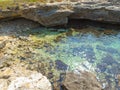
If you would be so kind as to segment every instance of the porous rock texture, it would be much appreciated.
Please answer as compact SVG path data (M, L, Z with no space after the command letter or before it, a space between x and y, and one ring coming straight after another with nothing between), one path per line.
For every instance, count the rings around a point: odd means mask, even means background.
M27 70L26 65L25 63L20 63L20 61L18 60L14 60L16 61L9 61L9 65L8 63L3 63L5 64L0 65L0 90L52 90L52 88L51 84L47 78L40 73L39 73L36 71Z
M87 19L101 21L112 22L116 23L120 23L120 2L116 0L117 1L106 0L74 0L70 0L72 1L60 2L41 4L39 3L31 5L26 5L18 6L16 10L16 7L10 8L6 10L1 11L0 14L0 19L10 17L14 18L19 17L24 17L24 18L32 20L38 22L44 26L51 27L49 26L66 25L68 23L68 19ZM78 1L76 2L74 1Z

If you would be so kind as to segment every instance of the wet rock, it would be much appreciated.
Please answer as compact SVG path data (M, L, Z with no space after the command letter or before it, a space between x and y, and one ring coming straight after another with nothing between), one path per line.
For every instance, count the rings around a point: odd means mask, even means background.
M115 75L119 74L120 72L120 67L118 66L120 66L119 62L118 64L114 64L110 67L112 68L108 68L107 72L112 74Z
M108 48L105 50L109 53L114 54L119 54L117 50L113 48Z
M96 58L95 59L95 55L94 51L90 50L86 50L88 51L85 51L86 57L85 57L89 62L93 63L94 62Z
M105 47L98 45L96 47L97 50L105 51Z
M82 56L81 53L82 55L81 51L82 52L84 53L85 49L81 47L75 47L76 48L73 48L72 52L74 57L75 56Z
M110 47L106 47L108 48L98 45L96 47L97 51L98 50L112 54L118 54L119 56L119 52L115 49ZM107 43L107 42L106 41L106 43ZM109 43L108 42L108 44L109 44Z
M68 69L68 65L61 61L62 60L57 60L55 61L56 67L58 70L67 70Z
M97 64L97 69L98 67L101 72L106 72L110 74L117 75L115 74L119 74L120 70L119 64L120 65L112 56L108 55L106 57L102 58L102 62Z
M105 64L110 65L114 64L112 63L117 64L117 62L112 56L108 54L109 55L106 55L103 59L102 57L103 62L101 63L107 63Z
M94 74L93 74L89 72L82 72L81 74L69 73L66 74L66 76L65 80L62 85L63 90L102 90L102 88L100 84L97 80Z
M95 53L92 47L93 46L86 45L84 46L83 44L82 46L73 48L72 52L74 56L80 56L81 58L85 58L86 59L90 62L93 63L95 59Z
M36 61L30 60L27 66L27 69L30 70L34 70L39 72L46 76L50 81L50 82L57 82L59 79L60 78L60 74L59 70L56 69L56 67L55 62L54 62L50 60L45 60L41 61L43 60ZM53 84L54 84L55 83L53 83Z
M105 72L107 68L106 66L108 65L104 63L102 64L97 64L97 68L99 68L101 72Z

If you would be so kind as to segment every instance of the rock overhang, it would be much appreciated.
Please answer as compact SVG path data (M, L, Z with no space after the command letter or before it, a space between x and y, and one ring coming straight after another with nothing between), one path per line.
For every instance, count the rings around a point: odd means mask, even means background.
M39 23L44 26L48 27L60 25L66 25L68 23L68 19L86 19L99 21L112 22L116 23L120 23L120 6L117 4L113 4L109 2L105 3L85 3L73 2L71 3L57 3L39 4L34 4L34 5L23 8L19 8L18 10L13 9L1 11L0 14L0 19L4 18L13 17L11 18L21 17L35 21Z

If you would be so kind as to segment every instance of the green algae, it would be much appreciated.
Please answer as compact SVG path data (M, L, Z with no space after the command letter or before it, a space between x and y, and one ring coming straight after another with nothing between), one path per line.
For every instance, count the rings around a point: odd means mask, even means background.
M45 75L49 78L51 82L55 82L60 79L60 74L65 72L69 70L71 71L82 70L91 71L97 74L98 77L100 81L102 81L110 83L114 88L116 84L115 82L116 78L114 77L120 74L119 68L120 64L120 35L119 31L116 35L116 31L111 33L111 31L106 31L103 27L102 31L97 28L89 27L90 28L76 29L72 29L74 28L68 29L64 29L44 28L38 28L34 29L24 30L23 31L21 35L23 35L22 37L18 36L15 42L15 45L13 45L13 48L9 50L9 54L12 54L12 58L9 59L19 60L28 64L27 68L31 70L35 70ZM57 70L55 61L56 61L59 60L68 65L68 66L67 70ZM52 63L52 68L50 65L51 61ZM106 36L105 32L106 33L108 34Z
M79 30L71 29L65 30L64 29L62 33L56 30L47 29L45 30L40 31L40 33L36 33L31 37L33 41L41 40L43 43L41 48L37 47L35 49L38 53L42 54L43 58L48 57L52 60L54 61L56 60L60 60L65 63L69 66L68 70L75 70L77 69L91 71L97 74L100 81L105 80L105 82L114 82L109 84L113 86L114 88L116 84L115 81L115 76L119 74L120 72L118 68L119 68L120 63L119 59L120 61L120 42L119 33L116 34L116 30L114 34L114 32L109 30L109 32L104 29L101 31L100 31L96 28L85 28L85 29ZM84 30L86 29L87 30L82 32L82 30ZM108 79L105 78L108 77ZM114 66L112 65L115 64ZM88 31L89 29L89 33ZM113 36L112 34L113 32ZM43 34L40 34L41 33ZM117 71L114 71L115 70ZM112 78L109 78L110 77Z

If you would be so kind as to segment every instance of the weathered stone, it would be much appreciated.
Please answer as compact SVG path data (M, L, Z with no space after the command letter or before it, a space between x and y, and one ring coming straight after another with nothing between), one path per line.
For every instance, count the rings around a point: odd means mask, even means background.
M21 90L19 89L24 90L35 90L33 89L38 90L53 90L51 88L51 84L50 83L47 79L46 77L39 73L35 73L37 74L31 74L30 76L24 77L18 77L9 84L11 85L9 85L7 90Z
M111 1L105 0L93 0L95 1L87 0L80 0L79 2L75 2L74 1L72 2L63 2L55 3L39 4L35 4L31 6L29 5L25 5L28 7L23 7L18 9L16 6L14 9L4 10L0 12L0 19L5 18L11 17L13 18L20 17L24 17L24 18L32 20L38 22L44 26L48 26L49 27L51 26L64 25L68 23L68 19L87 19L101 21L105 21L109 22L120 23L120 3L115 4Z
M51 26L62 25L67 24L68 20L67 16L68 16L73 12L71 10L67 9L60 9L61 6L59 4L58 6L54 5L43 5L45 6L34 7L36 8L27 9L23 10L21 14L22 17L36 21L45 26Z
M9 67L4 66L2 69L0 69L0 86L1 90L35 90L33 89L38 90L52 90L52 88L51 84L47 78L40 73L39 73L36 71L27 70L26 68L26 64L24 63L20 63L19 59L14 61L7 62L10 64ZM4 63L2 64L4 65Z
M89 72L81 72L81 74L77 74L70 72L71 73L67 73L66 76L65 81L64 81L62 86L63 90L102 90L102 88L98 81L97 80L94 74L93 74Z

